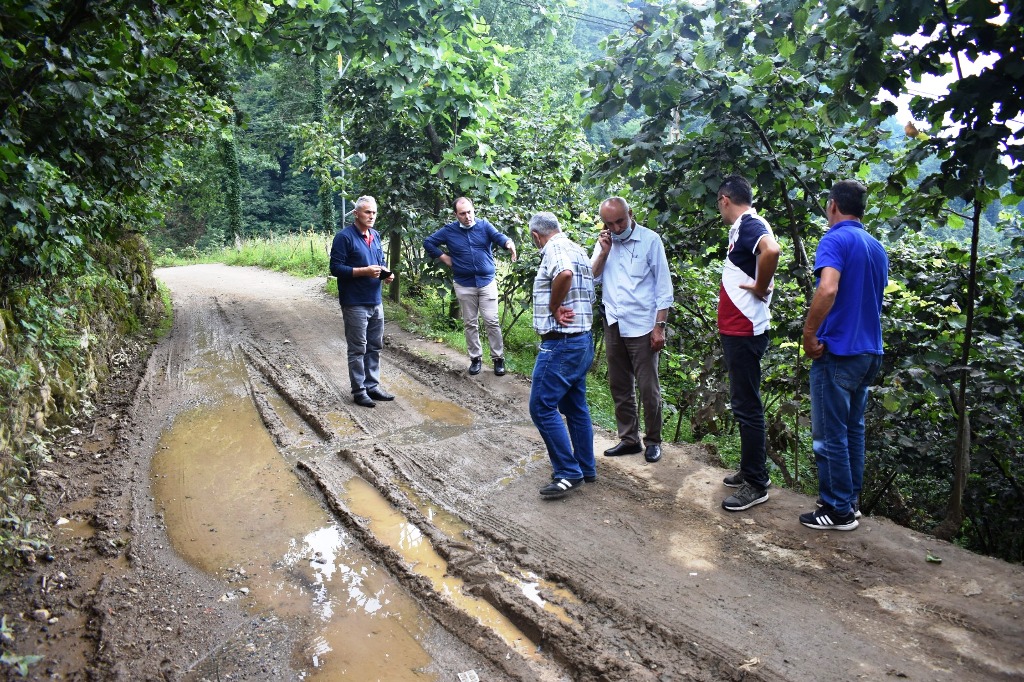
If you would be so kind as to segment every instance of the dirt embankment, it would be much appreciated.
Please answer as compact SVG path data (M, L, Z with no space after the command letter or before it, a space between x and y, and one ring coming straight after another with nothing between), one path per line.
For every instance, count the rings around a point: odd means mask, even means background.
M640 457L598 458L599 480L561 501L542 501L536 493L551 475L542 444L528 417L528 379L466 374L464 357L388 325L382 379L398 399L369 410L351 405L340 314L319 283L253 269L199 266L159 272L173 292L176 318L171 336L112 380L92 416L58 438L38 488L55 521L53 558L7 580L2 597L14 653L45 657L28 669L30 679L438 679L537 680L851 680L858 679L969 680L1020 679L1024 673L1024 569L973 554L872 517L851 533L811 532L796 521L814 500L775 488L768 503L735 515L721 510L723 471L692 446L666 446L663 461L650 466ZM301 548L306 520L313 531L332 529L335 554ZM235 458L223 466L228 431L269 442L244 440ZM332 621L358 613L368 624L346 621L350 642L330 633ZM400 622L394 650L379 642L379 631ZM356 552L365 565L352 579L352 556L340 552ZM613 444L613 434L597 433L598 451ZM424 654L398 656L418 646Z

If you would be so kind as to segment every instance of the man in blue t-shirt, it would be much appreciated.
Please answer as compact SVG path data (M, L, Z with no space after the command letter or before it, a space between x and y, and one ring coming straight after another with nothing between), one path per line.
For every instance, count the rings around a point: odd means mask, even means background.
M424 240L424 247L429 257L438 259L453 271L455 293L460 305L468 354L470 358L469 374L476 375L482 370L482 348L479 333L478 319L482 316L486 327L494 373L499 376L505 375L503 339L498 313L498 291L495 276L495 266L492 246L502 246L510 252L512 262L517 256L513 241L501 233L487 220L476 218L472 202L468 198L459 197L454 204L457 220L445 225ZM442 251L441 246L445 246L448 252Z
M338 231L334 238L330 254L330 273L338 279L339 298L344 322L350 383L354 402L362 407L375 408L375 401L392 401L394 397L379 385L379 358L383 343L384 314L381 294L382 284L394 281L394 274L387 271L379 233L373 228L377 215L377 203L372 196L361 196L355 203L353 223Z
M867 233L862 222L866 204L866 187L857 181L848 180L835 183L825 206L829 227L816 250L814 272L819 281L803 328L803 349L813 360L810 372L812 437L819 480L819 509L800 515L802 525L815 529L852 530L858 526L859 504L865 459L865 412L869 387L880 369L883 351L880 319L884 289L888 283L888 257L879 241Z

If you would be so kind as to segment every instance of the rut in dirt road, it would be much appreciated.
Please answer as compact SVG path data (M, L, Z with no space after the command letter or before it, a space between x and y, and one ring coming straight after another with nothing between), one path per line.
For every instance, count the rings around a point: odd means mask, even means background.
M291 477L336 534L372 561L382 583L411 599L429 621L413 634L429 658L393 663L427 679L450 679L472 670L480 679L559 680L882 679L1010 679L1023 675L1021 608L1024 580L1021 569L975 555L869 517L855 533L829 534L801 528L795 519L813 500L773 488L771 501L746 514L720 511L722 469L704 463L698 446L666 446L663 461L649 466L641 457L599 458L598 480L561 501L542 501L537 493L551 475L544 448L527 415L529 384L522 376L466 375L464 357L387 324L381 382L398 400L365 410L350 401L340 312L319 281L303 281L258 269L196 266L158 271L173 293L176 328L154 353L149 380L140 392L149 408L139 429L160 432L186 411L238 399L252 404L277 453L270 479L252 478L251 491ZM327 680L340 658L333 648L310 656L309 638L316 639L317 619L304 615L263 629L262 652L278 647L292 674ZM182 664L199 680L230 669L245 680L259 677L238 654L243 619L222 634L222 643ZM387 537L396 526L429 544L430 559L404 554L403 540ZM943 553L943 565L925 564L924 547ZM158 448L155 434L140 434L141 447ZM614 443L613 434L597 434L599 451ZM142 517L160 512L140 496ZM142 553L167 538L140 539ZM239 609L259 607L247 596L236 599ZM110 632L109 645L117 647L120 633ZM220 576L232 566L206 568Z

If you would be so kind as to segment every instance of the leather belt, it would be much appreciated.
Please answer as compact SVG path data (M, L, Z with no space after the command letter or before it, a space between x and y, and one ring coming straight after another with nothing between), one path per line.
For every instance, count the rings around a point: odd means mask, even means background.
M589 332L582 332L566 333L553 331L541 335L541 340L560 340L580 336Z

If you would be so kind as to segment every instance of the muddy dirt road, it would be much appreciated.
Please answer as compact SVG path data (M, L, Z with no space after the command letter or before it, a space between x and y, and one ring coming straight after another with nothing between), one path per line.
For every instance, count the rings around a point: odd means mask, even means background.
M8 591L17 651L46 657L29 669L35 679L338 680L995 680L1024 678L1024 569L969 553L872 517L851 533L813 532L796 522L814 499L773 488L770 502L737 515L720 510L723 471L697 446L666 446L664 460L650 466L641 457L598 458L598 481L558 502L539 499L551 470L527 411L529 380L517 375L469 377L461 355L387 324L382 383L398 400L366 410L350 402L340 312L320 280L304 281L256 269L196 266L158 271L173 293L175 322L171 335L154 348L136 389L129 361L91 422L60 438L41 490L63 521L53 558ZM614 444L614 434L597 432L598 451Z

